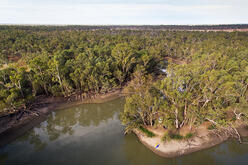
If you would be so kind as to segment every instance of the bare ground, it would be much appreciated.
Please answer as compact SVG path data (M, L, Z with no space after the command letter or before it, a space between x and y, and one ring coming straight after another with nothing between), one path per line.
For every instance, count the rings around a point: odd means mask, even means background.
M194 135L192 138L181 140L172 140L164 142L161 139L166 131L168 131L162 128L155 128L147 127L148 130L153 132L156 136L151 138L146 136L142 132L137 129L133 130L133 131L144 145L155 153L163 157L168 158L176 157L195 152L200 150L209 148L219 144L227 140L230 136L227 134L223 132L223 133L218 132L218 134L216 134L212 131L208 130L209 123L204 123L196 129L194 131ZM243 136L247 136L248 132L247 127L243 126L238 128L239 133ZM159 143L159 147L157 149L156 147ZM188 130L184 131L188 133Z

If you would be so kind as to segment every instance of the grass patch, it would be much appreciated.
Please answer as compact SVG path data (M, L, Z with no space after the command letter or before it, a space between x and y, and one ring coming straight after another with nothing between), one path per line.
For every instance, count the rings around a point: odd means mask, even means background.
M146 137L154 137L156 135L154 133L141 126L138 128L144 133L148 136Z
M193 137L193 133L187 133L185 137L183 138L188 139L192 137Z
M182 138L184 137L179 134L172 134L170 135L171 139L180 140L184 139Z
M161 139L163 141L170 141L171 139L178 140L188 139L192 137L193 137L194 134L193 133L189 133L185 135L187 136L183 136L177 133L167 133L167 131Z

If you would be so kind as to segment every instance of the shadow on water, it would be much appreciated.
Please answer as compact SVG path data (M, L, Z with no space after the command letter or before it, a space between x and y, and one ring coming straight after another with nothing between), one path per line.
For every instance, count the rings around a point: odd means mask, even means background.
M123 135L123 127L120 122L119 117L120 112L123 111L124 103L124 99L123 98L101 104L85 104L57 111L52 112L47 119L38 126L32 129L11 143L0 148L0 164L16 164L23 165L44 164L48 165L61 164L79 164L96 165L101 164L112 165L140 165L163 165L167 164L174 165L187 165L198 164L205 165L237 164L245 164L248 160L248 146L235 143L230 141L209 149L184 156L178 158L168 159L163 158L156 155L139 142L134 134Z

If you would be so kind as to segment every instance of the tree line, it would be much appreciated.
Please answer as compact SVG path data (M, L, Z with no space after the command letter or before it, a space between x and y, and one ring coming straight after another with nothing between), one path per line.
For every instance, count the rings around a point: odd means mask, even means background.
M165 30L169 30L173 31L182 30L188 31L186 30L225 30L236 29L234 30L241 29L248 29L248 25L246 24L221 24L219 25L101 25L103 26L95 25L67 25L61 26L41 25L2 25L0 26L0 30L10 30L8 29L17 30L38 31L65 31L65 30L70 31L77 30L75 31L96 30L160 30L158 31Z

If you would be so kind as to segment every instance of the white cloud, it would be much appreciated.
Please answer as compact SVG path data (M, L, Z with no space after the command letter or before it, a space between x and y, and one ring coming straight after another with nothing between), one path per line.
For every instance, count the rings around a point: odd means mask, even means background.
M247 15L246 7L238 8L233 5L228 4L222 5L218 4L188 5L170 5L165 3L159 4L108 4L65 4L47 3L49 4L42 3L38 5L37 3L7 3L7 1L0 1L0 23L16 23L45 24L199 24L206 23L210 24L215 23L245 23L244 21L248 22L244 15L245 14Z

